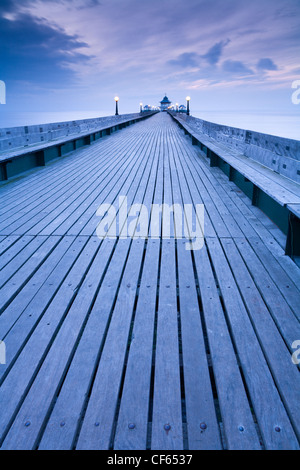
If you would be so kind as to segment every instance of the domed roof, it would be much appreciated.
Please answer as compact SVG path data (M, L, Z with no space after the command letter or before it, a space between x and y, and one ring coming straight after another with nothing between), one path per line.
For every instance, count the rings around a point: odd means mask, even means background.
M171 102L168 98L166 95L160 103L169 103L167 104L171 103Z

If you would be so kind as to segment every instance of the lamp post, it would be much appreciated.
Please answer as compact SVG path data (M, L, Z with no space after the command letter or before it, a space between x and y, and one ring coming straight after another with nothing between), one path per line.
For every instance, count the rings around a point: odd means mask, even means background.
M187 115L190 115L190 106L189 105L190 101L190 97L188 96L186 97L187 105Z
M116 116L119 115L118 110L118 105L119 97L116 96L114 99L115 99L116 105L116 109L115 114Z
M142 109L143 103L141 101L140 106L140 113L142 113Z

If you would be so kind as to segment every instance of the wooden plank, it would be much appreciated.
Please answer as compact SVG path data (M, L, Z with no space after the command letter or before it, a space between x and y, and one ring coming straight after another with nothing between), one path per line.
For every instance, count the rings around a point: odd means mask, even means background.
M216 415L204 341L200 310L198 299L191 253L187 248L188 241L191 237L192 226L188 226L189 233L177 234L185 240L177 239L177 255L178 285L180 316L179 321L180 326L184 385L188 443L189 450L210 449L221 449L221 443L219 430ZM170 151L170 163L173 203L178 204L182 207L189 202L189 198L185 199L186 193L180 186L181 179L177 173L176 156ZM196 233L198 237L203 234Z
M3 162L7 158L7 154L10 159L14 157L19 157L22 155L35 152L38 150L50 148L57 145L61 144L65 144L73 141L79 139L83 139L84 137L88 137L97 132L102 131L111 131L112 128L115 129L120 125L127 122L130 124L134 122L139 121L146 118L146 116L136 115L129 118L125 119L120 116L121 119L117 118L117 120L114 119L109 123L88 129L88 131L85 129L75 133L71 132L69 135L69 129L65 129L67 134L62 137L54 138L41 144L42 143L34 143L24 148L14 148L4 152L6 154L0 157Z
M111 172L116 163L116 155L121 144L119 141L118 146L112 144L110 149L104 153L104 149L100 146L100 156L98 145L94 148L89 150L85 155L81 155L82 159L77 164L76 171L71 174L67 171L62 174L63 177L58 188L51 179L52 174L48 176L48 182L46 181L42 187L42 191L36 199L26 207L26 214L24 214L23 202L20 206L20 195L18 202L21 212L15 210L15 207L12 208L12 213L9 218L10 222L9 227L7 226L5 230L10 232L20 228L23 222L23 231L27 226L32 227L32 220L37 214L37 220L41 219L51 213L51 208L55 209L62 204L60 201L65 201L68 188L74 193L77 187L80 191L85 180L89 185L93 179L95 180L102 175L102 179L105 177L111 177ZM55 176L55 183L59 179L60 171ZM130 141L126 143L130 149ZM43 203L44 194L46 198ZM116 141L112 138L112 142Z
M23 263L20 267L20 260L21 256L17 258L18 268L19 268L16 272L16 266L15 262L11 267L11 263L7 264L5 268L2 271L1 280L6 281L2 286L0 290L0 313L9 304L22 288L51 252L60 241L59 237L37 237L29 243L30 249L30 253L27 252L26 248L20 253L26 252L25 256L29 255L28 259L22 259Z
M165 206L162 212L162 234L161 232L162 239L174 238L175 234L174 217L174 213L168 211L165 207L171 207L173 203L172 189L171 182L170 166L169 161L170 156L169 155L170 151L169 147L169 143L165 130L165 135L163 141L162 155L163 161L163 186L164 190L163 197L163 203Z
M114 449L133 449L138 450L147 448L148 417L151 397L151 380L153 340L155 321L158 267L160 250L160 240L148 239L139 292L135 315L134 323L122 394L114 443ZM151 186L154 195L148 194L144 201L150 210L150 203L161 204L163 192L163 160L159 157L161 150L160 132L158 131L158 140L155 151L158 160L156 174ZM158 233L161 233L161 225L157 225Z
M293 291L293 288L294 284L289 280L290 281L285 283L287 284L281 283L283 286L282 294L287 298L290 303L293 303L294 309L300 308L299 307L299 302L297 296L297 292L293 295L289 295L288 289L291 287ZM273 261L275 268L277 264L277 269L274 270L274 274L279 271L279 269L278 265L275 260L271 257L268 262L268 264ZM281 269L282 278L283 280L284 277L287 282L288 280L286 275ZM297 278L297 273L294 266L293 272L293 276L296 275L296 280ZM248 239L251 234L247 228L246 233ZM264 250L265 255L264 259L266 260L267 255L266 254L266 250ZM265 240L266 234L264 233L261 235L264 236L264 242ZM283 260L279 260L282 262L286 265L286 260L283 262ZM269 236L267 235L269 239L271 239L270 234ZM262 250L262 242L260 245ZM278 279L280 279L280 274L278 273L279 274ZM271 240L270 244L274 243ZM245 210L245 206L244 205L243 210ZM272 235L272 240L274 241L274 239ZM211 168L209 171L211 172ZM298 272L298 276L299 278L299 274ZM290 266L291 263L288 265ZM203 164L200 165L203 166ZM272 269L271 272L273 272Z
M208 172L204 171L199 158L199 150L195 151L194 147L190 152L185 151L185 160L186 166L190 166L192 175L197 175L203 183L207 192L212 200L215 207L214 211L217 211L221 220L218 224L227 228L228 234L219 231L217 236L222 237L232 236L236 237L243 236L239 225L233 216L231 205L225 204L227 201L223 199L222 190L218 182L215 178L211 181L208 175L211 175L212 171L211 167Z
M196 174L198 173L205 186L208 193L213 201L214 206L217 208L213 210L216 211L216 209L221 219L218 226L222 225L226 227L229 233L229 236L238 237L242 236L243 234L238 224L235 220L230 210L230 206L226 205L218 190L216 188L216 184L212 184L203 172L198 169L193 165L193 173L195 174L196 169ZM228 234L221 234L219 230L218 237L226 237ZM191 165L194 163L190 156ZM210 208L213 207L211 203Z
M285 256L284 248L286 243L286 237L260 210L256 211L256 217L252 210L257 209L246 204L247 199L237 195L236 191L232 189L232 185L228 184L228 180L220 170L214 169L215 176L222 182L222 187L226 193L234 202L234 206L238 207L238 211L233 214L243 231L245 237L250 240L259 237L262 239L261 244L266 252L266 258L270 257L268 264L272 261L279 264L284 271L282 276L290 281L286 283L286 287L290 282L294 285L300 284L300 270L296 265L289 257ZM290 297L286 291L288 302ZM293 296L291 296L291 302L293 302ZM294 302L294 308L297 308ZM202 161L200 164L204 166Z
M183 366L183 370L187 419L188 441L190 450L217 450L221 449L221 444L220 433L217 421L212 390L212 386L209 373L198 301L193 268L191 256L191 252L186 250L186 241L177 240L177 245L179 288L180 316L182 345Z
M37 152L58 147L67 148L68 152L76 146L78 142L82 142L86 145L90 144L93 140L93 135L100 131L110 135L113 131L119 130L123 123L122 121L118 120L118 122L113 123L92 129L87 132L85 130L77 134L72 134L63 137L51 139L51 141L45 142L42 144L32 144L24 148L18 148L7 151L5 151L4 155L0 155L0 161L3 162L21 159L24 156L36 154ZM140 115L138 116L132 117L124 122L131 124L142 120L150 116L144 116Z
M89 401L87 410L76 448L83 449L108 449L110 445L111 435L112 435L122 372L126 351L134 300L133 295L136 291L138 276L144 248L144 242L140 240L133 240L131 249L118 295L107 337L101 357L99 366ZM131 187L128 193L128 204L134 199L138 201L143 200L143 192L146 184L148 192L148 198L146 191L145 202L152 199L153 185L155 180L153 178L157 170L155 165L151 165L152 169L152 176L148 182L153 182L148 186L145 178L149 170L143 175L142 181L145 181L140 186L137 192L133 190L134 186ZM108 383L112 383L114 388L110 390L108 397ZM119 359L111 364L115 353ZM91 422L98 422L100 426L91 426Z
M246 173L245 176L252 174L252 170L257 176L257 180L262 181L262 185L261 189L263 189L263 181L265 180L265 186L270 186L270 188L274 187L275 192L278 193L275 197L280 197L280 192L284 193L283 196L285 199L285 194L290 197L293 202L296 195L298 204L299 202L299 184L275 172L271 169L234 150L233 148L225 144L213 142L218 154L220 149L222 158L225 157L225 160L229 163L236 160L236 165L240 165L245 168ZM262 176L265 179L261 179Z
M251 241L251 238L259 237L269 252L277 261L285 271L285 272L296 285L300 285L300 270L294 262L286 255L284 250L286 237L284 235L284 241L280 243L276 234L271 229L267 229L263 223L266 219L271 228L274 225L260 210L248 204L251 204L243 194L238 195L236 191L232 189L235 185L233 183L229 183L224 173L217 169L214 169L214 177L218 178L219 181L222 181L222 187L236 206L255 232L255 234L251 231L247 229L243 230L247 239ZM259 214L259 218L253 214L255 212ZM281 239L283 234L281 233Z
M40 450L63 450L72 449L75 444L75 440L90 392L97 369L106 334L124 266L130 246L130 240L119 240L115 248L103 280L94 302L86 324L69 368L63 382L39 445ZM97 266L97 257L90 273L93 274Z
M281 205L283 206L287 204L300 203L299 193L297 194L286 189L286 178L282 176L282 182L279 183L272 178L273 172L259 164L254 165L254 162L251 162L251 167L249 164L249 159L241 155L237 157L222 153L222 158L248 179L252 181L255 185Z
M300 218L300 203L296 204L288 204L287 207L291 212L299 218Z
M150 447L154 450L161 449L178 450L183 449L183 431L182 424L181 391L179 352L177 297L175 253L175 239L162 239L161 249L159 291L155 349L153 405L152 414L151 443ZM165 137L160 155L163 162L163 203L172 205L172 194L170 186L166 186L170 183L169 164L169 151ZM162 233L165 222L162 219ZM167 119L164 127L167 128Z
M118 242L97 296L68 372L63 384L41 441L39 445L39 449L69 449L73 446L83 409L95 374L97 370L99 358L101 353L107 328L110 320L110 316L118 290L118 287L130 245L130 239L117 241ZM154 164L148 182L152 181L152 173L156 171ZM142 180L138 191L145 191ZM149 159L149 168L151 168L151 159ZM65 426L59 426L63 420ZM148 174L146 172L143 178L147 178Z
M285 190L289 191L291 194L296 195L299 199L299 183L296 182L285 176L280 174L275 171L256 161L251 158L242 155L241 157L246 164L251 168L252 168L275 183L281 186ZM238 154L238 158L241 156ZM298 204L300 203L299 200Z
M98 152L97 159L106 160L110 150L115 148L113 139L110 143L106 140L97 143L93 148L77 150L70 160L64 157L60 157L59 162L50 165L44 168L42 172L35 172L16 182L10 180L8 192L5 188L1 188L1 192L5 197L5 202L0 210L1 215L14 208L19 199L27 203L35 199L38 194L45 192L45 187L51 190L60 184L66 178L74 176L81 166L82 172L87 168L93 168L88 164L95 161L95 153ZM52 185L48 184L52 179Z
M186 180L187 188L193 188L194 184L198 190L198 196L195 191L191 192L194 206L198 203L203 203L205 207L205 236L211 237L220 236L218 237L227 236L231 236L216 206L202 180L191 165L187 156L190 152L186 147L186 143L179 139L173 147L178 153L178 157L176 160L176 164L181 187L184 192L184 200L189 204L189 199L187 196L187 192L184 186ZM199 199L199 194L200 196L200 202Z
M136 165L135 156L133 149L133 143L130 145L127 143L122 150L115 151L113 160L105 179L101 181L97 176L93 185L89 184L85 191L82 191L82 195L75 199L73 203L68 205L64 211L49 224L41 233L53 232L55 234L65 234L72 227L74 233L74 223L77 223L78 219L88 210L90 205L95 203L96 198L99 204L104 201L104 194L122 182L126 180L126 175L131 175L134 171ZM136 141L134 145L138 145Z
M295 335L300 338L300 326L299 321L291 310L282 294L263 265L249 245L245 240L241 239L242 240L236 240L236 244L263 298L269 309L276 324L290 348L295 339Z
M175 240L162 240L159 292L159 300L157 318L157 335L155 349L155 367L151 446L152 450L179 450L183 449L183 439L181 397L180 369L179 358L179 345L177 315L176 279L175 258Z
M194 176L185 165L182 154L178 150L181 143L178 135L178 141L173 141L172 149L176 158L176 167L180 184L183 199L185 204L192 204L195 211L196 204L204 204L205 208L204 228L205 236L216 237L216 232L221 235L225 235L229 236L229 233L211 200L201 180L200 179L194 180Z
M199 251L193 251L193 257L195 260L195 270L197 266L200 287L202 295L202 306L204 310L204 314L209 328L207 334L212 347L211 355L215 369L218 373L214 375L218 392L218 398L222 413L223 427L225 431L226 447L230 449L255 449L260 448L260 446L243 385L229 335L226 336L227 329L214 279L207 258L207 254L203 259L203 251L207 252L204 247ZM215 435L216 429L210 437L210 445L211 447L220 445L220 437ZM191 277L190 282L187 282L184 270L179 265L178 270L179 274L188 285L191 286L196 282ZM175 177L173 183L174 198L178 193L178 184ZM212 404L211 406L210 417L205 424L214 422ZM197 413L197 405L191 408L191 413ZM183 182L179 173L179 183ZM186 300L187 308L189 305L189 299ZM182 195L185 199L185 193L182 189ZM178 148L181 146L177 144L174 148ZM208 428L201 433L207 433ZM200 341L195 336L195 341ZM178 263L181 261L178 255ZM192 358L188 363L193 362ZM182 243L178 241L178 246ZM209 300L207 294L209 291Z
M243 302L238 291L237 287L219 242L214 239L207 239L210 254L219 283L236 349L238 353L240 362L256 416L264 442L266 449L299 449L298 442L275 385L271 374L266 362L258 340L254 331ZM260 393L263 389L264 393ZM277 428L280 432L276 432Z
M5 437L15 416L16 412L23 401L41 365L42 364L55 336L65 317L70 318L67 314L76 296L83 279L99 246L99 240L92 239L86 245L54 298L48 307L39 323L25 345L1 387L0 394L0 444ZM11 437L12 441L11 447L27 447L31 445L29 441L29 434L26 436L26 429L29 433L33 433L37 431L36 426L25 428L24 423L24 416L22 413L18 415L17 425L21 430L19 435L12 430L8 442ZM65 333L69 338L66 342L66 347L74 336L73 323L77 320L76 313L72 316L72 328L67 321L68 327ZM34 399L50 399L47 395L41 392L40 387ZM34 403L30 411L37 417L38 413L38 409ZM49 386L49 382L45 379L44 386ZM18 443L12 442L16 439ZM63 350L65 345L63 341ZM59 353L63 352L59 349ZM14 392L12 396L12 389Z
M287 347L270 314L262 298L235 245L233 240L228 239L221 242L227 257L230 261L234 275L244 300L257 337L263 350L277 387L288 411L293 424L299 439L300 435L300 378L298 368L291 362L291 354ZM295 331L295 338L299 337ZM276 355L273 354L276 349Z
M226 315L223 310L218 290L211 265L209 259L206 247L205 245L201 250L194 252L195 266L198 281L210 355L216 387L225 441L225 447L230 450L256 450L261 448L247 396L240 371L238 362L226 320Z
M67 239L62 240L32 277L25 285L21 291L4 311L0 317L0 328L2 339L12 327L35 295L39 290L50 274L55 267L55 263L59 261L63 254L74 240L71 237Z
M236 184L228 180L227 176L218 168L214 168L213 175L220 183L221 186L235 205L245 217L255 232L259 236L264 240L272 238L274 241L274 234L272 234L270 230L277 226L257 207L252 205L251 199L243 193L241 189L236 186ZM248 232L249 236L253 236L253 232Z
M25 236L20 238L18 237L12 236L14 237L6 237L6 241L3 245L3 250L6 250L1 254L0 265L0 269L2 272L2 269L16 257L24 248L27 245L33 240L33 236Z
M217 168L213 168L209 167L207 161L206 163L204 159L207 157L201 157L199 150L194 152L198 158L192 158L192 153L190 157L193 164L195 168L200 167L200 171L204 173L207 179L210 183L212 187L217 188L217 192L219 197L223 202L227 208L245 236L255 236L256 232L249 222L249 220L244 216L244 212L240 211L236 203L231 199L230 194L223 186L229 187L229 183L228 179L225 175L221 170ZM237 234L232 233L232 236L241 236L241 233ZM220 177L219 172L221 175Z
M47 199L53 195L57 198L70 186L74 186L74 179L76 179L76 171L66 170L64 173L60 166L54 179L51 172L46 179L46 177L42 178L44 184L39 181L35 182L32 190L28 191L28 186L22 192L22 187L19 187L17 194L7 206L6 204L6 211L3 210L2 219L4 215L6 216L0 226L2 230L8 230L8 226L14 227L18 225L12 225L13 222L19 222L19 226L24 218L24 220L31 218L38 205L41 212L44 207L47 207ZM90 161L83 166L78 163L77 173L81 166L81 174L82 178L89 175L92 170L93 172L93 166ZM52 182L50 179L52 176ZM94 162L94 167L96 166Z
M31 388L31 392L26 399L22 408L24 410L28 405L28 413L30 412L30 408L34 399L34 390L40 389L43 379L47 376L48 380L51 373L57 375L57 379L53 379L51 382L51 389L54 394L55 387L59 387L59 383L56 382L60 379L59 368L66 367L62 357L63 355L70 354L70 348L73 347L74 339L72 341L76 331L76 324L80 326L80 320L82 323L82 315L86 315L87 309L86 305L81 314L80 315L78 307L75 309L76 313L76 323L72 319L72 338L69 333L68 342L66 338L59 343L59 338L64 337L65 334L68 334L70 327L64 325L68 324L68 319L72 317L69 311L66 322L63 325L58 334L43 365L42 370L38 375L36 380ZM39 415L35 417L36 426L31 432L31 440L27 436L22 443L19 441L21 448L24 446L34 446L35 439L39 433L43 418L48 412L48 408L51 402L50 384L47 385L49 393L45 393L48 398L45 398L39 410ZM10 446L14 439L14 432L12 429L11 437L9 433L5 441L4 446ZM88 279L90 283L88 286L90 293L92 284L91 281L91 277L96 279L96 285L97 285L99 277L89 273ZM57 359L52 357L60 349L59 346L54 347L57 343L62 345L64 351L59 354ZM82 304L81 295L79 294L74 303L71 310L73 309L74 305L77 305L77 299ZM83 284L81 292L85 292L87 284L87 279ZM19 422L17 417L17 419L13 426L21 426L21 421ZM87 302L86 298L88 298L90 303L92 301L90 297L85 295L85 302ZM101 263L104 263L105 258L102 253ZM94 237L94 242L99 243L96 237ZM41 412L41 408L45 409L44 414ZM57 366L53 368L53 363ZM60 364L56 364L58 360ZM49 357L53 358L50 361ZM31 413L34 416L33 410Z
M292 310L293 310L296 317L300 320L300 284L296 285L289 277L274 257L270 255L269 251L261 240L249 238L249 242L251 245L257 256L273 280Z
M70 362L81 334L98 286L104 274L113 246L113 242L110 239L103 242L92 266L89 270L75 300L58 332L44 361L36 377L4 442L3 447L5 449L15 448L20 449L34 449L50 407L61 384ZM28 430L24 426L24 415L31 424Z
M11 250L10 250L12 254L19 249L21 251L21 255L16 258L12 256L9 262L4 265L6 266L1 268L0 275L0 286L2 287L20 268L35 251L39 247L41 243L47 239L45 237L34 240L34 237L30 236L23 236L16 247L12 246Z
M160 240L150 240L148 242L139 293L131 342L122 395L114 444L114 450L137 450L146 449L147 445L148 417L150 394L152 362L153 339L155 320L157 281L160 246Z
M30 234L35 235L39 233L44 233L51 234L62 219L60 217L64 210L68 211L72 210L72 207L77 204L79 199L82 194L84 195L86 190L91 192L99 186L98 176L99 178L99 170L92 173L94 174L87 173L86 178L80 179L77 176L77 184L70 185L69 192L63 191L61 197L50 202L47 206L47 212L43 218L37 212L37 217L32 219L27 223L26 223L21 226L21 230L26 231ZM110 173L115 170L110 169L106 171L106 178L111 178ZM54 223L53 231L50 229ZM118 168L117 165L115 172ZM62 216L65 217L66 213Z
M101 203L106 203L113 204L119 195L125 196L130 186L129 180L132 182L137 170L138 163L142 163L138 157L138 155L143 152L142 141L137 140L136 146L131 146L129 152L127 159L129 163L127 167L120 167L119 170L120 174L117 174L115 179L111 181L109 185L89 206L73 225L68 229L68 234L76 234L80 233L84 235L91 235L95 233L97 223L96 212Z
M38 323L45 310L55 295L59 287L87 241L87 239L79 236L75 241L73 236L62 239L62 240L38 270L2 314L0 318L0 329L2 338L5 340L7 350L5 367L1 367L0 374L1 380L10 367L28 338Z
M229 146L216 141L201 133L197 132L199 140L207 146L225 161L240 172L244 176L255 183L260 188L278 202L279 204L284 205L288 203L300 203L299 190L299 185L280 175L280 176L270 169L237 152ZM182 123L185 128L188 125Z
M101 356L99 366L94 381L76 448L80 450L105 450L109 449L117 403L118 399L128 340L135 299L138 280L144 247L144 242L141 240L133 240L122 280ZM99 426L94 424L99 422Z
M57 178L67 175L75 169L80 167L83 168L89 164L91 153L95 158L92 160L98 160L100 159L106 161L110 151L114 152L120 144L120 142L124 141L124 136L117 134L110 137L104 137L99 141L95 142L91 147L79 149L71 155L72 159L67 156L63 156L59 158L59 161L51 163L41 171L28 174L23 178L16 181L10 181L8 187L7 185L1 188L1 192L6 195L6 200L12 202L16 197L21 190L21 197L26 195L26 190L26 189L31 188L43 189L47 180L53 180L53 175ZM133 135L137 135L137 132L131 129L126 131L126 139L129 143ZM27 192L28 196L32 193L27 191ZM5 204L3 210L6 211ZM2 215L2 207L0 212Z
M10 246L14 244L20 237L18 236L6 237L8 236L1 236L0 247L0 253L1 257L6 250L10 248Z

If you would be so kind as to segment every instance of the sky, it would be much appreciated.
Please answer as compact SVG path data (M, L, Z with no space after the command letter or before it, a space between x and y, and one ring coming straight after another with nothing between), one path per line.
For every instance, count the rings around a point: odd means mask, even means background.
M0 79L6 84L6 104L0 106L0 126L13 115L15 119L24 120L33 112L50 117L60 113L73 119L114 114L114 96L119 95L119 113L139 112L139 103L158 105L165 93L173 103L186 104L185 98L189 94L192 115L220 123L230 117L239 128L252 119L253 126L268 125L271 133L281 135L277 124L296 126L300 124L300 105L292 102L293 82L300 79L300 0L54 0L0 0Z

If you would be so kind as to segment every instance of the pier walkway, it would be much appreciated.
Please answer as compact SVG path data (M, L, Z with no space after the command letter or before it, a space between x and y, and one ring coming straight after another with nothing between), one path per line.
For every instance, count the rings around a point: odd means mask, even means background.
M5 346L5 364L0 364L0 449L150 449L157 450L230 449L299 449L300 429L300 387L297 349L300 345L300 269L285 253L285 236L218 167L210 167L208 159L168 114L159 113L58 159L1 185L0 230L0 338ZM169 237L99 239L95 231L101 219L96 213L101 203L112 204L118 209L119 196L127 196L127 205L142 204L150 210L152 204L205 205L204 246L199 250L186 250L187 239L176 237L173 224ZM160 219L161 231L170 215L165 211Z

